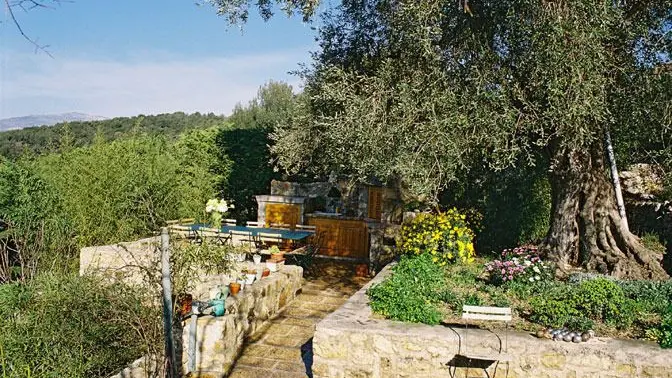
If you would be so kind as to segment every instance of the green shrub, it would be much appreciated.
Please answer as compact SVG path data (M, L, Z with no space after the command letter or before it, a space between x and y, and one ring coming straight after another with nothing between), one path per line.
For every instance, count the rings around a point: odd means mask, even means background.
M539 296L541 297L534 297L529 301L532 311L530 318L533 322L546 326L557 327L564 327L570 320L581 316L580 312L568 301L564 299L548 298Z
M638 280L630 280L628 281L616 281L623 291L626 297L636 301L640 304L642 311L661 314L665 312L672 303L672 280L662 281Z
M585 314L592 319L619 323L624 320L623 316L628 316L626 312L632 310L632 303L626 299L622 289L613 281L602 278L598 278L593 280L587 280L582 282L573 290L572 297L568 298L576 309Z
M437 306L442 294L442 290L445 285L445 274L442 268L432 262L432 256L427 254L409 255L403 256L397 265L392 268L393 272L391 276L379 284L370 288L367 293L371 300L370 304L374 312L378 313L388 318L396 320L429 324L438 324L442 319L442 315Z
M564 326L571 330L583 332L594 329L595 324L592 320L582 316L574 316L568 318L565 323Z
M106 285L97 279L89 277L54 275L41 275L26 284L14 283L0 286L0 377L109 377L127 364L146 354L159 351L162 340L161 334L160 311L142 305L142 296L138 292L120 284Z
M645 335L646 339L658 342L662 348L672 348L672 306L669 306L663 314L661 318L660 324L655 327L650 328L646 330Z
M439 296L439 300L447 305L453 313L459 314L462 312L462 308L464 304L464 301L461 296L449 289L445 289L445 290L441 292Z

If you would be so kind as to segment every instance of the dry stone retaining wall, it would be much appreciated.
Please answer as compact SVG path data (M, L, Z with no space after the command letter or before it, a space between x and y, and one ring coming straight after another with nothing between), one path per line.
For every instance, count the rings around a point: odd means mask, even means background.
M402 323L373 317L366 294L368 287L380 282L391 273L389 265L373 280L353 296L341 307L318 324L313 341L314 358L313 363L314 377L350 378L355 377L436 377L440 376L473 377L485 376L482 369L463 363L456 355L464 353L483 355L496 355L500 345L497 335L484 330ZM540 339L524 333L510 331L506 338L503 331L498 332L508 344L508 353L513 359L509 365L501 362L495 370L495 364L488 366L490 377L506 377L510 378L527 377L541 378L550 377L574 378L583 377L672 377L672 350L664 350L654 343L603 338L595 338L585 343L577 344Z

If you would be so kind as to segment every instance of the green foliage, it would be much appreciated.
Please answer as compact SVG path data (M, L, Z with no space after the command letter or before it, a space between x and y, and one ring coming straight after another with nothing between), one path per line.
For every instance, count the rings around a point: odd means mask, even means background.
M121 139L140 131L152 135L161 135L169 139L173 139L187 130L209 128L220 125L224 122L224 117L211 114L203 115L199 113L187 114L180 112L169 114L128 117L118 117L106 120L60 123L53 126L30 127L19 130L0 132L0 155L13 159L27 152L38 154L44 153L54 149L58 149L88 146L93 143L96 134L101 134L105 140L112 140Z
M546 290L533 297L529 302L532 309L530 319L543 325L552 326L563 326L577 317L582 317L611 324L621 329L629 328L633 324L642 307L634 300L626 297L622 289L614 281L602 278L582 281L577 285L559 285L551 286Z
M392 275L381 283L370 288L367 293L370 299L373 311L391 319L412 322L416 322L428 324L438 324L442 319L442 315L437 306L438 301L445 292L441 289L445 284L444 270L434 263L433 264L431 255L427 254L403 256L394 268Z
M581 282L573 293L571 300L576 308L590 317L597 320L612 321L616 320L624 307L626 300L623 290L613 281L601 278L592 280L588 280Z
M15 283L0 285L0 343L0 376L5 377L109 377L140 356L161 351L161 326L159 310L143 305L143 294L120 284L108 285L92 277L44 274L25 284Z
M237 105L229 119L231 127L222 128L215 139L219 150L224 179L220 188L224 197L232 199L236 207L231 214L239 220L257 219L257 203L254 195L270 193L270 184L272 180L280 178L279 174L275 171L269 147L272 143L270 136L277 126L286 123L292 113L294 105L294 96L290 85L280 82L271 81L259 89L257 96L245 106Z
M572 330L583 332L590 330L594 330L595 325L594 321L590 319L583 316L579 316L577 317L572 317L568 318L564 325L566 327Z
M579 311L567 300L563 298L558 299L554 298L534 297L529 302L532 312L530 319L534 322L545 326L560 327L564 326L572 319L580 316Z
M440 201L446 204L455 204L464 208L474 208L484 215L481 230L477 232L474 243L477 250L481 253L500 250L516 245L538 244L546 235L551 217L551 190L544 164L534 167L526 167L523 161L515 167L496 172L476 167L464 174L459 183L452 184L441 194Z
M236 253L233 246L229 245L221 245L211 242L206 240L199 244L190 243L182 241L175 242L170 246L174 249L171 255L171 272L173 289L174 293L187 293L194 289L195 282L194 277L201 275L219 275L231 272L234 267L231 254ZM148 277L152 283L156 283L160 282L159 272L157 270L154 277Z
M228 23L232 25L241 25L247 22L249 16L250 8L257 8L260 15L264 20L269 20L273 15L276 8L280 8L286 15L290 16L296 13L302 16L304 21L307 22L311 20L320 2L319 0L278 0L272 1L268 0L251 2L250 0L205 0L204 2L214 7L218 15L225 17Z
M625 296L630 299L637 301L641 307L642 311L661 314L665 312L668 307L672 304L672 280L662 281L635 280L629 281L616 281L621 288Z
M660 327L658 328L659 332L659 336L658 339L659 343L662 348L672 348L672 306L670 306L664 315Z
M414 254L430 254L434 262L442 266L448 263L471 263L474 257L473 232L467 225L464 214L460 214L455 208L438 214L419 213L414 219L402 226L399 247L403 253Z
M211 162L191 158L185 147L173 148L164 138L138 135L131 138L106 143L100 137L91 147L77 148L60 153L47 155L35 160L35 168L57 190L65 213L72 224L79 245L96 245L125 240L148 234L158 229L166 220L182 217L193 217L202 218L204 202L214 194L213 181L205 176Z
M68 262L74 253L69 222L62 207L62 199L53 186L33 169L30 162L23 160L15 162L3 161L0 157L0 283L13 280L24 280L30 278L39 270L45 268L54 269L67 267ZM41 253L47 250L51 253Z
M660 254L665 254L666 250L666 245L662 242L657 234L649 232L647 232L640 239L642 244L648 249L656 252Z

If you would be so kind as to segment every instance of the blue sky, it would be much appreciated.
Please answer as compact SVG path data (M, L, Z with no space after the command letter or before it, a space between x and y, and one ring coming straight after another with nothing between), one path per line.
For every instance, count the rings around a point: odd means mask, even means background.
M182 111L228 114L237 102L244 102L253 97L259 86L270 79L287 81L299 89L300 81L286 72L297 69L299 62L309 62L309 52L316 49L315 32L297 17L289 18L279 12L268 22L264 23L255 12L243 29L228 26L224 18L218 17L211 6L198 6L191 0L75 0L51 9L37 9L28 13L16 12L25 31L41 43L51 45L48 49L55 59L38 52L22 38L3 12L3 22L0 26L0 118L34 114L61 113L74 111L109 117Z

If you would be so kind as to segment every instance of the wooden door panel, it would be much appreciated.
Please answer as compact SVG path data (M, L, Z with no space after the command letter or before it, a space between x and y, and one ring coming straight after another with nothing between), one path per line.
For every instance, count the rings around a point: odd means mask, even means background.
M266 220L265 221L267 225L273 223L288 224L293 227L295 225L299 223L300 217L300 205L290 204L267 204L265 211Z
M321 249L320 254L331 256L349 257L360 258L364 259L368 258L368 231L365 222L357 220L345 220L322 218L310 218L308 223L317 227L317 232L320 236L321 242Z

